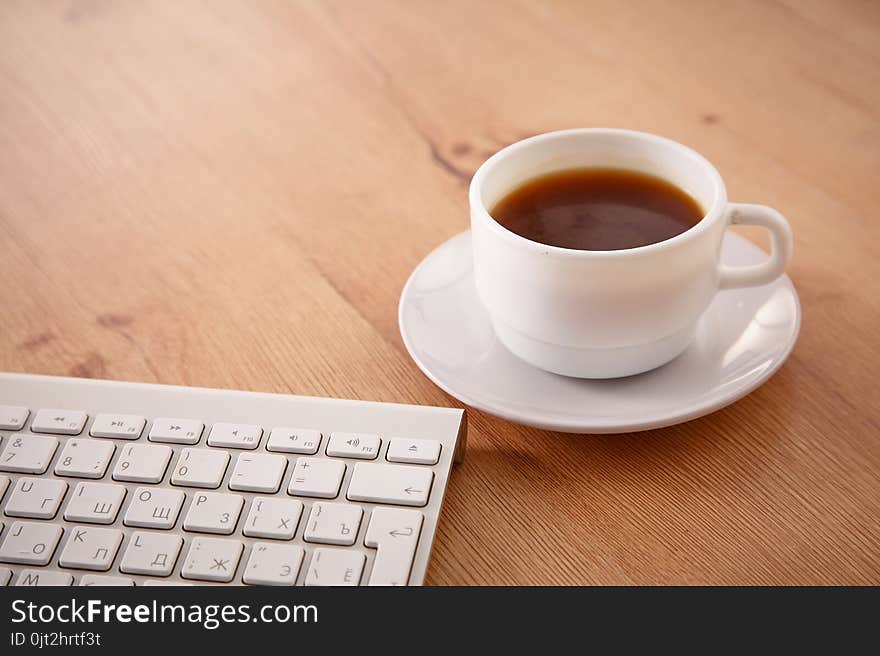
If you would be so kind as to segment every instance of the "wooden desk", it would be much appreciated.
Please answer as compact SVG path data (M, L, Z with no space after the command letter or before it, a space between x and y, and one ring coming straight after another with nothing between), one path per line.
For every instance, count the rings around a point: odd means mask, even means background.
M395 321L399 292L412 269L432 247L468 226L466 187L470 174L491 152L526 135L571 126L624 126L668 135L705 153L726 177L732 200L770 203L788 215L797 237L791 272L805 310L801 339L783 370L751 396L705 419L643 434L593 437L557 434L519 427L472 410L468 459L453 476L428 578L432 584L518 583L880 583L880 357L880 185L880 4L869 2L513 2L136 2L80 0L0 5L0 240L2 244L0 367L4 370L446 405L457 404L426 379L405 354Z

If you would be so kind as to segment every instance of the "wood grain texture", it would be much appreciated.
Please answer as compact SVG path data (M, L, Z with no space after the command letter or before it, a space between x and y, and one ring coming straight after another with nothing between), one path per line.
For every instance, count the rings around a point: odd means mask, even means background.
M725 176L732 200L773 204L792 221L796 243L791 272L805 312L800 340L786 366L755 394L711 416L664 430L621 436L573 436L528 429L471 410L468 458L453 474L428 576L430 584L525 583L880 583L880 398L876 383L880 346L880 189L880 4L867 0L805 0L717 2L513 1L143 2L139 0L18 1L0 3L0 370L456 406L456 402L427 381L405 354L395 322L399 292L412 269L434 246L468 226L466 181L488 154L526 135L573 126L619 126L658 132L703 151Z

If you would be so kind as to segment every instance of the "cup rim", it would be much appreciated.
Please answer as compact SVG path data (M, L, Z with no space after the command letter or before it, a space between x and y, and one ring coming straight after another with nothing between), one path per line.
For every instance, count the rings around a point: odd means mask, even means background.
M513 143L498 151L481 164L472 177L469 188L469 200L472 211L476 210L479 218L488 224L495 233L506 239L528 247L537 247L546 252L566 257L585 258L614 258L633 255L647 255L692 240L710 228L711 224L720 218L727 203L726 189L718 171L705 157L682 143L650 133L634 130L615 128L574 128L543 133ZM540 141L552 138L585 135L608 135L620 137L635 137L678 150L682 155L696 161L709 176L713 189L713 199L700 221L680 234L662 241L627 249L603 250L575 249L551 245L529 239L509 230L492 217L482 198L483 179L498 162Z

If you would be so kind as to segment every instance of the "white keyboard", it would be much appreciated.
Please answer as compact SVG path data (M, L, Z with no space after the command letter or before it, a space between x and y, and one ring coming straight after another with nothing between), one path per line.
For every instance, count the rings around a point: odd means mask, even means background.
M0 585L173 585L196 584L311 585L420 585L423 581L451 467L463 454L466 431L465 411L444 408L0 373Z

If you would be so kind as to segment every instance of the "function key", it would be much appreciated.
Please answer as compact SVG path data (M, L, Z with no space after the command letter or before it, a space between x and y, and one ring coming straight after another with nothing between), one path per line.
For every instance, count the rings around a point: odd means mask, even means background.
M266 446L266 450L279 452L312 455L317 452L322 438L321 432L313 429L280 427L272 429Z
M328 456L373 460L378 456L381 440L378 434L333 432L330 437L326 452Z
M31 432L70 435L77 435L81 433L88 418L87 412L56 409L42 409L37 411L31 427Z
M207 441L208 445L212 446L226 448L245 449L251 450L257 448L262 436L262 427L255 425L238 424L228 423L216 423L212 428Z
M441 449L440 441L415 439L394 438L390 440L386 457L388 461L401 463L434 465L438 462Z
M112 414L98 414L95 419L90 430L91 436L101 438L110 438L134 440L139 438L145 425L145 418L140 416Z
M13 431L20 430L24 425L29 415L28 408L17 406L8 406L0 405L0 429Z
M196 444L200 439L204 426L201 422L188 419L156 418L153 422L148 438L150 441L159 442L181 444Z

